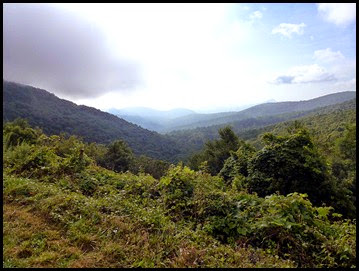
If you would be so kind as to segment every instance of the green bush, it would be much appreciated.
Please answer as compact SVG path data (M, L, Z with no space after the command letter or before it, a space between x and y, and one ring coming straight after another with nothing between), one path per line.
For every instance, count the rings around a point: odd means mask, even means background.
M4 124L3 129L3 141L4 147L5 149L9 148L14 147L24 142L27 143L31 145L36 143L38 138L42 132L41 131L40 129L35 129L31 128L26 119L25 119L18 118L12 122L8 122Z
M192 170L185 166L179 165L177 166L171 166L168 171L166 175L160 179L160 183L162 190L161 194L163 198L164 202L170 213L177 215L188 215L191 209L191 205L189 199L193 196L194 185L193 181L196 177L196 173Z
M86 167L90 165L93 160L89 158L85 153L84 155L83 149L80 147L75 147L71 150L71 154L67 154L62 160L61 165L60 163L59 173L68 174L72 175L78 173L82 172Z
M88 196L92 196L95 192L98 185L98 181L95 178L88 176L81 178L81 180L79 184L80 189L83 194Z
M4 155L4 166L10 168L10 172L23 176L30 177L28 176L39 177L47 177L51 176L56 173L57 169L58 169L59 159L51 148L44 146L29 145L29 144L24 142L10 150L6 151Z
M325 160L321 157L313 143L308 131L305 129L300 129L288 136L275 136L272 134L264 134L263 139L266 144L264 148L256 153L249 162L248 169L249 174L248 181L248 185L249 191L258 193L258 195L263 196L269 195L278 192L283 195L294 192L307 193L311 201L316 204L320 204L324 202L328 203L333 192L330 183L330 178Z
M230 157L226 160L223 167L219 173L220 176L223 177L227 184L230 184L234 177L239 175L242 176L247 177L248 175L248 164L252 157L255 153L255 149L250 145L244 142L242 142L240 147L239 148L236 152L232 152Z
M112 170L116 172L124 172L128 170L133 160L134 159L132 150L128 147L127 143L122 140L114 140L108 147L106 154L105 153L104 158L101 162L100 165L104 167Z

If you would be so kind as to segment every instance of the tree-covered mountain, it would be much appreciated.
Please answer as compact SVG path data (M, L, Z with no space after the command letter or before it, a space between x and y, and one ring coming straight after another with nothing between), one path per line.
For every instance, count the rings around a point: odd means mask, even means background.
M335 93L304 101L272 102L256 105L244 110L237 112L228 112L209 114L194 114L174 119L167 123L165 127L159 132L168 132L176 130L183 130L210 126L236 122L253 118L266 117L275 115L299 112L311 110L321 107L327 106L347 101L356 97L356 92L352 91L347 91L343 92Z
M59 134L62 132L80 136L87 142L94 142L107 144L117 139L122 139L127 142L133 150L135 154L144 154L153 158L169 160L173 159L179 151L174 142L170 139L155 132L147 130L126 121L118 117L91 107L76 104L66 100L59 98L45 90L32 87L11 82L3 81L3 122L11 121L19 117L27 119L32 126L39 126L47 134Z
M218 125L214 125L207 127L202 127L193 129L174 131L167 134L171 139L176 141L181 146L182 152L186 155L200 150L208 140L213 140L218 138L218 130L229 124L235 133L245 140L255 140L257 136L264 132L271 131L276 124L298 119L307 122L309 126L317 121L315 119L323 119L327 118L327 121L331 121L330 128L334 125L333 123L346 121L348 116L355 117L356 107L356 98L345 102L318 108L306 111L302 111L282 114L256 117L253 117ZM347 117L343 117L344 114Z
M352 99L352 100L342 103L321 108L318 110L314 110L309 114L300 118L296 119L300 121L312 132L314 139L319 146L325 146L330 141L334 141L343 135L343 132L348 124L356 124L356 99ZM294 120L289 120L275 124L255 129L246 130L238 133L240 137L250 142L259 147L260 147L259 140L260 135L267 132L271 132L275 134L282 134ZM329 150L323 147L323 148L324 153Z

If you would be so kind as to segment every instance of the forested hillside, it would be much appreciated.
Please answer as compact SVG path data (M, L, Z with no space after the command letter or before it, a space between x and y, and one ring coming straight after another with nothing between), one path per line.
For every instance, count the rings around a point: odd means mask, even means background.
M303 112L347 101L356 97L356 93L352 91L348 91L346 92L341 92L327 95L306 101L290 102L281 102L260 104L238 112L227 112L211 114L194 114L174 119L167 123L161 132L168 132L176 130L181 130L190 129L237 122L242 121L250 121L261 117L268 118L269 116L273 116L284 115L292 113L305 114Z
M82 137L86 141L107 144L117 139L124 139L136 154L144 154L151 157L160 159L171 160L179 151L174 142L167 138L155 132L150 131L128 122L113 115L94 108L81 105L80 106L66 100L60 99L54 95L44 90L11 82L3 81L3 122L11 121L19 117L27 119L32 126L39 126L48 135L66 132L71 135L77 135Z
M344 123L348 122L350 123L355 122L356 108L356 99L352 99L352 100L312 110L283 114L246 119L241 121L231 122L225 124L186 130L175 131L167 134L171 139L176 141L183 151L186 154L200 150L208 140L213 140L218 138L218 129L222 128L227 125L230 125L236 133L242 138L246 140L256 140L257 136L265 132L271 131L276 126L271 124L281 123L283 122L288 123L293 119L303 120L308 127L314 129L318 128L321 133L331 133L340 126L344 128ZM313 127L313 123L317 125L317 127ZM255 144L259 144L258 140Z

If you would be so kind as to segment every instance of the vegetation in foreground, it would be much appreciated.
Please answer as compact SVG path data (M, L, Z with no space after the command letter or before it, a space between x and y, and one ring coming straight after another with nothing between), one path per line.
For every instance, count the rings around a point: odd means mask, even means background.
M209 144L203 153L197 172L181 164L153 170L152 175L158 174L155 178L145 172L145 167L138 166L141 160L145 165L146 158L133 157L125 144L116 142L107 147L87 144L75 137L47 136L38 129L33 129L25 121L19 120L3 126L3 202L4 222L3 267L248 267L356 267L356 219L350 219L354 210L348 203L355 193L355 169L352 165L353 144L355 129L349 127L345 137L337 145L342 158L338 177L321 157L305 128L298 126L288 135L280 137L270 134L264 135L265 147L258 151L236 137L230 129L220 131L222 138ZM297 183L304 176L314 178L333 198L344 196L343 203L334 209L328 205L333 199L327 199L309 191L292 191L299 187ZM214 169L210 159L201 161L205 155L214 160L219 159L223 166ZM273 168L265 166L271 161L283 169L276 174ZM336 181L344 177L341 191ZM344 215L337 213L338 207L348 211ZM304 159L304 168L298 163L295 159ZM132 166L138 171L136 175L130 172Z

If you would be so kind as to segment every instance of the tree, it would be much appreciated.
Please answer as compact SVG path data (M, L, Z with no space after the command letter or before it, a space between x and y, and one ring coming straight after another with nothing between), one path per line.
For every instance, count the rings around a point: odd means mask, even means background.
M231 182L235 176L236 176L240 175L246 177L248 176L248 163L252 156L254 155L255 151L254 147L247 143L246 144L244 141L240 143L241 145L236 152L231 152L231 153L230 157L226 160L223 167L219 173L220 176L225 180L227 184Z
M298 127L289 131L293 134L286 136L277 136L268 133L263 135L263 140L265 144L264 148L256 153L249 162L248 169L249 181L248 185L250 191L258 193L258 195L263 196L269 195L278 192L284 195L294 192L307 193L310 199L313 203L328 202L330 199L332 189L326 163L317 150L316 146L314 145L307 129Z
M3 139L4 147L7 148L11 147L16 146L24 142L25 142L29 144L35 144L42 132L41 130L37 128L35 129L31 128L31 127L26 119L18 118L12 122L8 122L4 124L3 129Z
M101 165L109 169L113 170L117 172L124 172L128 170L133 160L133 153L132 151L123 140L116 140L110 144Z
M334 205L341 213L350 217L356 217L356 147L356 124L351 124L346 126L343 137L337 139L335 149L335 155L332 159L331 167L333 176L335 179L336 188L335 190L337 195L335 200Z
M207 161L208 171L213 175L218 174L222 168L226 159L230 156L231 151L236 151L240 144L240 140L236 134L235 134L230 126L226 126L218 131L220 139L211 141L208 141L205 145L204 150L199 154L195 154L190 160L190 167L197 169L202 162Z
M137 174L141 172L149 174L154 177L154 178L159 179L164 175L165 175L170 165L169 163L164 161L155 159L142 155L138 156L140 157L136 157L131 165L130 170L132 173Z

